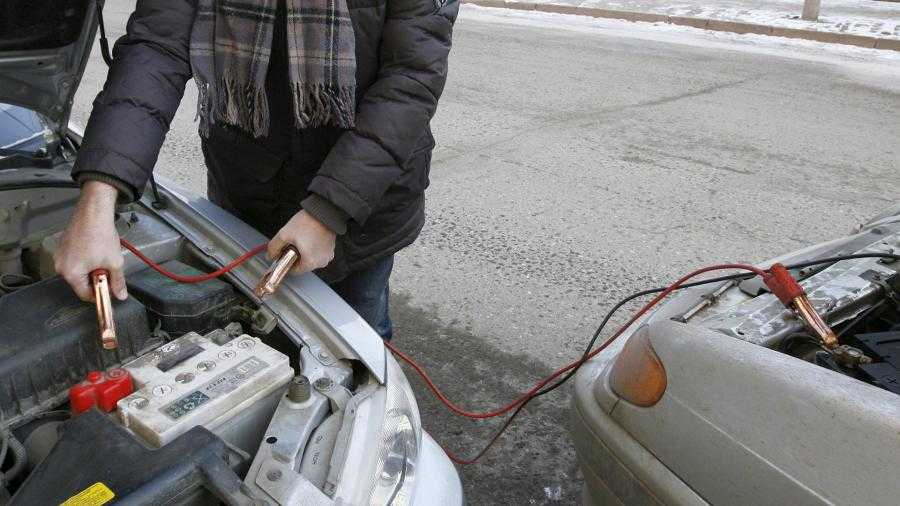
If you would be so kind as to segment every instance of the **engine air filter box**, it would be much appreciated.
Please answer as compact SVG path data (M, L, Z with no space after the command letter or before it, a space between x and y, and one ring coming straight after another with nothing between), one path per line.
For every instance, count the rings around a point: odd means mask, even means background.
M0 413L8 424L24 415L52 407L64 401L69 387L82 380L89 370L104 370L132 359L162 343L161 339L151 336L147 312L143 305L132 297L124 301L113 301L119 347L114 350L104 350L101 345L95 305L80 301L62 278L56 277L33 284L0 298Z
M174 336L179 336L191 331L203 333L222 326L226 323L228 310L237 300L234 289L227 283L217 278L199 283L181 283L164 276L148 268L128 276L129 292L145 304L150 313L161 323L161 328ZM161 265L164 269L180 275L196 276L204 273L188 265L172 260Z

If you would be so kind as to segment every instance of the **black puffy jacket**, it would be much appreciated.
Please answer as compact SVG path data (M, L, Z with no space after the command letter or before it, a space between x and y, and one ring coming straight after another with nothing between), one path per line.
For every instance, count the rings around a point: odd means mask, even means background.
M347 0L356 36L357 81L356 128L345 131L318 129L297 133L312 141L306 153L285 155L315 160L315 169L296 197L298 209L306 190L347 217L346 233L340 237L337 256L325 278L337 279L346 271L364 268L377 258L394 252L415 240L424 222L424 196L434 141L429 126L445 82L452 30L458 8L457 0ZM188 44L196 6L193 0L139 0L128 23L126 35L117 41L112 66L103 90L96 99L73 173L76 180L97 179L113 183L126 198L138 198L146 185L164 139L191 76ZM203 142L208 165L212 157L229 158L228 150L261 150L261 145L243 134L219 131ZM284 161L280 153L262 152L253 168L263 180Z

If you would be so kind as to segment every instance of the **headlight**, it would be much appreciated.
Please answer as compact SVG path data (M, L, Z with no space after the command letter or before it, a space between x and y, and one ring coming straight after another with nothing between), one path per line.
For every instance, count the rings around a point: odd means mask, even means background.
M390 504L400 506L410 504L415 466L421 441L421 425L418 409L414 395L406 378L400 367L392 355L388 354L387 380L385 410L385 415L378 441L378 451L370 498L370 505L383 505Z
M355 407L348 406L348 415L353 416L353 423L346 449L346 455L339 485L334 497L338 503L351 504L391 505L400 506L411 504L415 471L422 435L419 413L413 392L400 366L392 356L387 354L386 386L375 385Z

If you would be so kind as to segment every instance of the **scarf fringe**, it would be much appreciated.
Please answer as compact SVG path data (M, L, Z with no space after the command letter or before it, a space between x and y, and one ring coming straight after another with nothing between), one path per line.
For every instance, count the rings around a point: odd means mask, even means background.
M198 126L199 134L204 138L208 138L210 129L210 114L209 116L210 105L209 84L202 81L199 77L195 76L195 81L198 88L198 92L197 109L194 120L198 121L199 118Z
M218 119L226 123L240 128L256 137L267 136L269 129L270 113L265 89L251 84L240 84L234 72L227 70L218 82L215 104L210 103L209 83L197 83L199 92L197 114L201 136L208 138L211 125ZM355 127L355 86L346 86L336 89L315 83L296 83L293 87L293 103L294 123L297 128L328 126L350 129Z
M352 129L355 125L355 86L343 86L336 88L319 83L300 82L293 84L294 123L297 128L304 128L324 126L333 126L346 129Z
M240 128L256 137L263 137L268 135L270 115L266 93L264 86L258 86L254 83L243 83L232 69L226 69L218 81L218 85L214 107L216 119L221 119L226 123Z

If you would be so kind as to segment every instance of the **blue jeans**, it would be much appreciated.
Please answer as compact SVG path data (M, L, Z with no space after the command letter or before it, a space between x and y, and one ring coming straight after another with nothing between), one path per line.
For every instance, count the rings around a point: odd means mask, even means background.
M393 330L389 312L389 279L393 265L393 255L377 260L374 265L364 270L350 273L347 277L338 282L331 284L331 288L337 292L383 339L391 340Z

